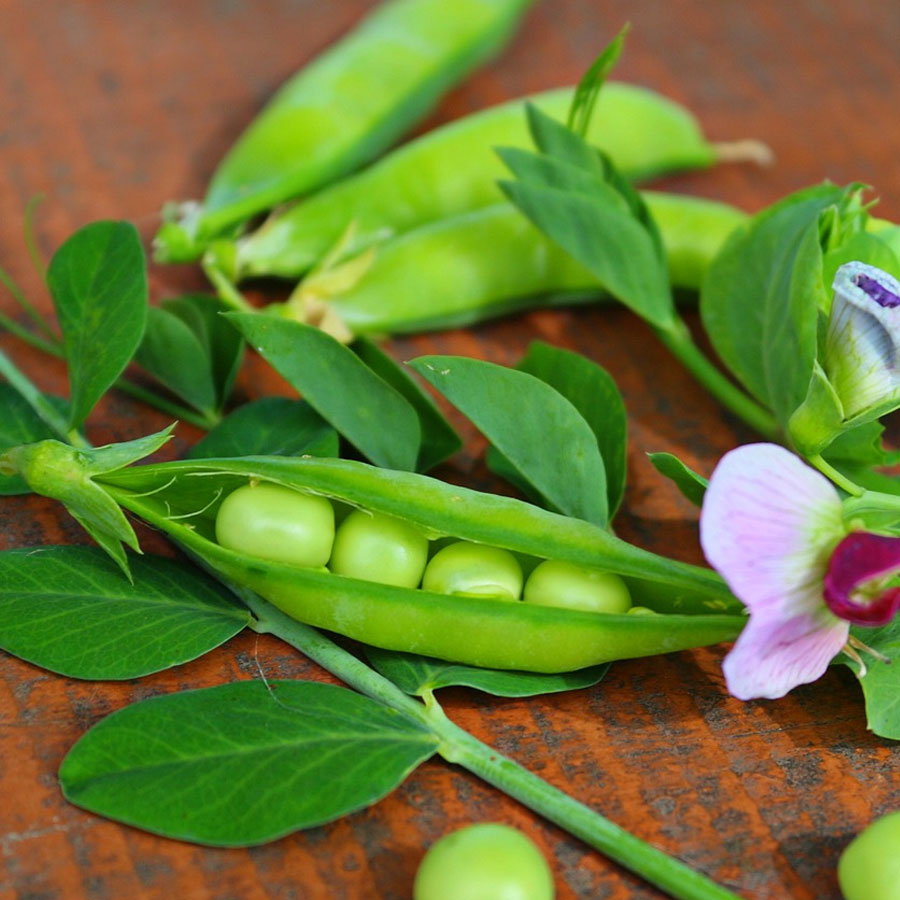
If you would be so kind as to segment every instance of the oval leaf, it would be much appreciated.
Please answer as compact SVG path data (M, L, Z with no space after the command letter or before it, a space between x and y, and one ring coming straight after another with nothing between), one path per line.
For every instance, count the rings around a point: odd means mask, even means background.
M192 567L159 557L135 557L130 560L135 583L129 583L103 552L93 548L56 546L0 552L0 646L12 654L56 673L83 679L130 679L191 660L222 644L248 624L251 616L221 586Z
M350 348L371 369L408 400L418 415L422 437L422 441L417 462L417 471L426 472L459 450L462 445L461 439L434 402L396 361L373 342L365 338L357 338Z
M498 365L464 357L424 356L409 363L468 417L551 506L562 513L605 526L609 520L604 465L593 432L575 407L557 391L534 376Z
M649 460L659 473L673 482L683 496L698 507L702 505L703 500L708 484L708 480L689 468L686 464L673 454L666 452L647 453Z
M600 682L608 670L609 663L568 673L550 674L494 670L454 664L422 656L366 646L365 653L374 668L408 694L422 696L437 689L454 686L470 687L495 696L510 697L526 697L590 687Z
M292 321L259 314L234 313L227 316L241 331L247 340L303 397L317 411L372 462L379 466L410 471L415 470L421 442L421 433L418 416L410 403L343 344L316 328Z
M627 416L624 403L615 381L605 369L578 353L555 347L540 341L534 341L516 368L535 376L555 389L573 404L588 424L595 436L605 467L610 519L614 515L622 500L626 480Z
M312 682L283 681L269 683L243 682L155 698L128 707L102 720L78 741L61 764L59 776L66 799L85 809L165 836L216 846L242 846L262 843L300 829L322 824L370 805L398 786L417 765L435 753L436 741L425 728L376 702L341 687Z
M304 454L314 456L338 456L339 442L337 433L308 403L282 397L266 397L239 407L224 419L188 451L187 458L224 458L256 455L295 456Z
M216 406L216 390L212 380L211 363L206 348L191 329L182 319L163 308L149 307L146 330L134 360L168 389L202 413L212 413Z
M71 391L70 427L80 425L99 399L121 374L138 348L144 331L147 308L147 280L145 259L138 232L129 222L100 221L77 230L54 254L47 272L47 281L63 334Z

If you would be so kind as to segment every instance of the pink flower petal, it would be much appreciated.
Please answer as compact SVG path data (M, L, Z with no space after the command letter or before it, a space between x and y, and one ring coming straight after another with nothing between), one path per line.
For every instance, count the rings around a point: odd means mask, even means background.
M722 664L729 693L742 700L759 698L776 699L782 697L797 685L813 682L824 674L831 660L846 645L850 623L837 619L823 607L817 614L801 614L785 620L775 615L754 614Z
M738 448L724 456L713 473L704 500L700 523L701 542L707 560L725 579L734 593L753 614L776 612L781 621L803 613L813 614L823 607L821 588L830 553L844 534L841 500L831 483L789 451L775 444L754 444Z

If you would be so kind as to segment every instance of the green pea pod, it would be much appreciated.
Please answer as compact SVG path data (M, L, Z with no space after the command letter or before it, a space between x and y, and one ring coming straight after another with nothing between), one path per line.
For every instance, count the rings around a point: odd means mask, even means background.
M745 622L738 605L716 573L645 552L586 522L551 513L521 501L462 488L416 474L379 469L355 461L251 456L246 459L190 461L143 466L99 476L96 481L119 503L171 537L217 575L261 595L295 619L386 649L406 651L477 666L545 672L569 671L610 660L656 654L733 639ZM216 512L223 498L250 481L267 482L331 499L340 510L359 508L394 517L423 532L431 541L448 536L503 548L533 563L546 558L603 568L634 579L642 603L654 603L660 615L608 615L473 596L450 596L418 589L390 586L281 562L272 562L229 550L214 542Z
M297 288L283 314L315 324L331 324L336 335L402 333L468 325L491 317L532 307L593 301L604 293L594 274L545 237L510 204L501 203L476 211L430 223L378 246L368 269L361 269L354 284L338 277L341 267L314 274ZM732 206L700 198L648 192L644 195L661 231L668 258L670 279L676 287L697 290L706 268L726 238L747 216ZM354 266L355 259L343 265Z
M532 146L524 108L530 102L551 117L564 121L573 97L573 88L564 88L505 103L456 120L402 146L364 171L326 188L282 212L275 213L260 229L238 241L231 278L271 275L295 279L317 264L338 241L352 220L355 232L346 252L360 251L386 238L412 230L424 224L494 204L503 197L495 183L507 173L494 148ZM752 142L714 146L705 139L693 115L682 106L650 90L621 83L607 83L600 94L587 138L603 148L623 174L634 180L674 170L709 167L720 157L758 157L760 146Z
M159 258L176 262L196 258L207 240L280 203L325 184L379 155L434 105L443 93L502 48L531 0L392 0L381 5L351 32L285 83L222 161L213 176L201 208L189 210L182 223L168 222L156 238Z

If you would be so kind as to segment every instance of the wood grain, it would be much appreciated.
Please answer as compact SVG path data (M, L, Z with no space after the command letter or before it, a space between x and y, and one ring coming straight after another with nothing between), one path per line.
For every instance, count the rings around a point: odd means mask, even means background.
M460 689L443 694L452 719L628 828L752 900L838 898L834 862L851 835L878 813L900 807L900 750L866 732L861 697L850 673L842 669L776 703L741 703L726 695L720 671L722 647L617 665L595 689L528 701L491 699ZM45 195L37 221L40 247L47 256L76 226L101 217L129 218L150 238L163 201L200 195L215 163L278 84L373 5L363 0L130 0L78 0L63 4L4 0L0 16L0 263L44 309L49 303L23 249L20 221L29 197ZM503 796L445 763L427 763L385 802L341 821L250 850L210 850L171 842L91 816L63 802L54 775L66 750L83 731L108 713L142 697L235 679L328 676L275 641L244 634L201 660L139 681L114 684L65 681L0 653L0 900L382 898L406 898L423 849L448 830L480 819L509 822L532 836L553 863L560 898L651 899L661 895ZM634 26L617 76L663 91L693 107L714 140L756 137L772 145L779 163L768 170L737 166L669 178L663 186L724 199L754 210L799 187L825 179L870 182L882 197L881 214L900 218L900 119L896 116L900 6L890 0L659 2L540 0L507 53L449 95L424 128L505 98L573 81L624 20ZM723 451L754 436L715 405L658 346L647 329L622 310L540 311L473 329L397 340L389 346L400 359L432 352L469 354L509 364L535 336L579 351L605 364L623 388L630 414L630 483L620 527L624 536L652 549L699 563L694 510L647 465L645 452L668 449L706 474ZM86 540L54 504L35 497L0 501L0 548ZM137 436L166 425L166 417L112 394L93 416L89 435L96 443ZM479 460L484 442L462 421L467 447L441 474L452 480L497 489ZM0 344L46 389L65 392L64 370L0 333ZM150 273L155 300L203 283L194 268L173 266ZM238 385L241 398L288 389L253 359ZM181 426L168 455L180 454L199 432ZM157 536L142 532L147 549L168 552Z

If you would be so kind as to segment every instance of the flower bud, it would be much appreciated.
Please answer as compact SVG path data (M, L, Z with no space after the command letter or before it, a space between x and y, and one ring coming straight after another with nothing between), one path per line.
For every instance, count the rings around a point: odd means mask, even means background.
M900 405L900 282L882 270L860 262L851 262L839 267L834 280L834 298L826 339L824 369L844 408L844 417L849 420L877 406L881 415Z

